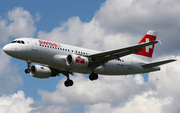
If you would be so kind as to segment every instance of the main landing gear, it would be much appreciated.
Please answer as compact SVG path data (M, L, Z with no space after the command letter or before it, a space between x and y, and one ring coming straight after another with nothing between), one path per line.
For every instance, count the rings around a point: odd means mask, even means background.
M91 67L90 70L91 68L92 72L89 76L89 78L91 81L99 79L98 78L98 74L94 72L94 69L96 68Z
M89 75L89 78L91 81L99 79L98 78L98 74L93 72Z
M27 60L27 67L29 68L25 69L25 73L27 74L30 73L30 67L32 62L29 60Z
M67 79L64 83L65 86L68 87L72 86L73 85L73 81L69 78L69 74L70 74L74 75L72 73L66 72L68 73L63 73L67 78ZM93 72L89 75L89 78L91 81L99 79L98 78L98 74Z

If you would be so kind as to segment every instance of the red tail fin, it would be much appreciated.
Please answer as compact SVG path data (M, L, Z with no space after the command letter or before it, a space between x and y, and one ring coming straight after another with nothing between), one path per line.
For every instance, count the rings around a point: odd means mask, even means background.
M156 40L157 32L152 30L149 30L139 43L139 44L151 41L155 41ZM143 50L137 53L140 55L143 56L150 58L152 58L153 53L154 49L155 44L154 46L154 44L149 46L143 47L142 48Z

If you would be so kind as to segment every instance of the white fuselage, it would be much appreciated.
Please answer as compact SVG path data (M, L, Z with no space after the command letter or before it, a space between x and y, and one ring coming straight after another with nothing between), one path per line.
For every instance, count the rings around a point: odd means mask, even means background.
M25 60L25 61L29 60L33 62L42 64L47 65L56 69L65 71L81 73L90 74L92 71L90 67L73 67L66 65L65 60L65 59L61 61L60 62L56 60L56 56L60 55L61 56L65 58L67 57L67 55L73 54L77 55L86 56L97 53L101 53L98 51L77 47L63 44L59 43L52 42L39 39L29 38L20 38L15 40L16 41L24 41L24 43L12 43L8 44L2 49L6 50L7 54L18 59ZM135 56L135 54L131 55L129 55L124 57L119 60L112 60L96 68L94 71L99 74L108 75L124 75L140 73L145 73L159 70L159 68L152 68L144 69L141 65L145 63L145 62L139 60L132 57L133 56Z

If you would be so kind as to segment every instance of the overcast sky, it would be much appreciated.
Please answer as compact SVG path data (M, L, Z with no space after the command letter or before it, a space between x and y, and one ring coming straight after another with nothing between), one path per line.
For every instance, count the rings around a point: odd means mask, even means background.
M1 0L0 3L0 64L0 113L10 113L14 112L23 113L27 112L32 113L97 113L101 112L106 113L153 113L180 113L180 84L180 66L179 68L180 60L180 43L180 1L176 0L149 0L151 1L140 0L86 0L88 1L80 0L56 1L30 0L25 1L21 0L13 1L15 0ZM28 74L23 73L27 65L25 61L21 61L10 57L3 52L2 49L5 44L10 43L13 39L21 37L33 37L88 48L98 50L109 50L123 47L138 43L148 30L154 30L158 32L157 39L163 39L162 45L158 44L155 47L155 51L153 57L153 61L169 59L177 59L177 61L163 66L161 66L161 71L153 73L111 77L107 76L100 76L97 81L91 81L86 77L89 75L77 74L71 76L75 84L71 87L65 87L64 82L67 78L63 76L51 78L43 80L35 78Z

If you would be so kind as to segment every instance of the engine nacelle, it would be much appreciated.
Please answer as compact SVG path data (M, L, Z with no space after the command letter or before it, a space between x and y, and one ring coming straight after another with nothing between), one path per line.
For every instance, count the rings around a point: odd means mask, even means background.
M39 65L33 65L31 68L30 74L34 77L39 78L49 78L51 76L52 72L50 68L48 67L43 66Z
M89 63L89 59L87 57L76 55L68 55L66 59L66 62L67 66L78 67L87 67Z
M65 55L57 54L53 56L53 63L57 65L67 66L66 65L66 57L68 56Z

